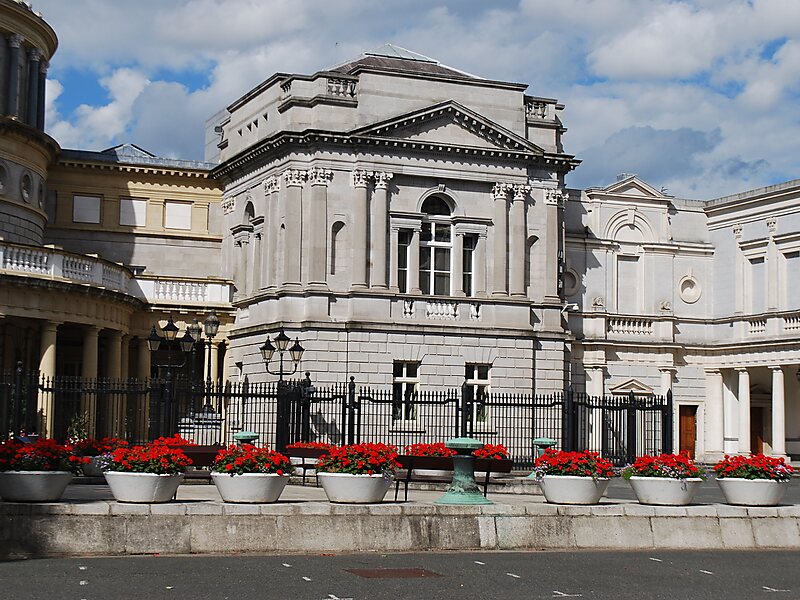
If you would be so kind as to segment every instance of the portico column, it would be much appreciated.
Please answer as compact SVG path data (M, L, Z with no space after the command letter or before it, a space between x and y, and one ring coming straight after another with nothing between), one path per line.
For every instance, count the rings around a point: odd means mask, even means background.
M452 284L453 295L461 297L465 296L463 281L463 253L464 233L456 231L455 234L453 248L453 261L452 259L453 271L452 275L453 279Z
M492 192L494 203L494 229L493 234L494 242L494 273L492 294L503 296L508 294L507 277L508 253L508 223L507 200L509 185L501 183L495 183Z
M487 237L486 233L480 233L477 238L476 243L474 261L473 267L474 271L474 286L475 290L474 295L477 297L485 297L487 288L486 267L486 249Z
M705 374L705 385L706 389L705 398L705 430L706 434L705 445L706 460L716 461L720 459L724 453L724 402L723 377L720 369L706 369Z
M45 94L46 80L48 68L48 61L42 60L39 67L38 80L38 99L37 110L36 127L41 130L44 131L45 115Z
M367 228L368 204L368 190L369 174L363 170L354 170L352 174L351 184L355 189L355 196L353 208L353 263L352 288L363 288L367 286L367 265L368 247Z
M301 237L302 201L302 189L306 176L306 171L290 169L283 173L287 189L286 191L285 234L283 241L284 247L284 283L288 285L301 285L301 263L302 241Z
M389 268L389 289L394 292L399 292L398 281L398 266L399 244L399 227L392 227L390 233L390 245Z
M220 341L212 341L211 345L210 354L211 359L210 364L211 369L210 374L212 381L217 381L219 378L219 349ZM208 374L205 375L208 377Z
M327 235L328 231L327 220L327 199L328 185L333 176L333 172L327 169L313 168L308 173L308 178L311 185L310 198L310 206L308 224L304 223L304 235L305 245L310 254L308 264L309 271L308 276L308 284L313 285L324 286L326 282L326 259L328 246Z
M738 453L743 454L749 454L751 451L750 436L750 382L749 373L746 368L738 368L738 388L739 420Z
M151 352L145 337L138 338L137 349L137 379L142 383L150 379L151 373ZM134 426L134 430L135 434L141 437L145 437L149 433L150 411L150 404L145 394L137 395L137 412L140 416L137 420Z
M137 346L137 377L141 382L149 379L151 375L151 352L146 338L139 338Z
M525 199L530 191L530 186L524 185L515 185L513 189L513 199L510 212L509 250L510 272L510 292L512 296L525 296L524 274L525 266L526 225L525 220Z
M17 34L8 35L9 55L8 88L7 105L6 109L9 116L17 116L19 113L18 101L19 103L19 52L22 40L21 36Z
M130 345L130 335L123 335L121 343L121 362L120 379L129 379Z
M108 349L105 373L105 376L110 379L119 379L121 372L121 354L122 332L117 330L111 330L108 335Z
M660 395L666 396L668 392L672 389L673 381L673 377L676 369L669 367L659 368L660 376Z
M99 328L94 326L88 326L83 329L82 352L82 361L81 374L84 379L92 380L96 380L98 376L98 352ZM91 436L96 435L96 397L94 393L90 392L83 392L80 397L80 406L81 416L86 420L87 426L87 433Z
M28 80L27 103L27 109L25 117L25 122L30 125L36 127L38 108L39 75L40 65L41 51L35 48L29 51L29 65Z
M564 198L564 193L559 190L545 190L546 219L545 274L544 300L554 302L559 301L558 286L558 262L561 250L560 234L561 224L559 217L559 208Z
M105 374L106 378L113 381L119 379L121 375L121 358L122 332L117 330L111 330L108 335L108 347ZM104 434L112 436L121 436L124 422L123 405L123 397L116 394L105 399L107 415Z
M389 187L393 174L385 172L375 172L374 176L375 180L375 194L373 198L371 220L372 244L372 270L370 279L371 287L387 289L388 281L387 238L389 207Z
M771 366L772 374L772 454L776 456L786 456L785 409L785 389L784 372L782 366Z
M52 380L56 374L57 330L59 323L51 321L46 321L41 324L40 335L39 374L40 380ZM37 408L39 422L38 433L49 438L53 437L54 431L54 398L52 392L39 392Z
M419 271L420 251L420 229L415 227L412 230L411 244L409 250L409 262L408 266L409 286L409 294L421 295Z

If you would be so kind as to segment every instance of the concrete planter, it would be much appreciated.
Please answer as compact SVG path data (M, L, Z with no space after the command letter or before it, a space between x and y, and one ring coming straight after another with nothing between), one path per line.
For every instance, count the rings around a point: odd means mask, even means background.
M57 501L62 495L72 478L72 473L68 471L6 471L0 473L0 495L6 502L50 502Z
M237 503L272 503L277 501L289 480L289 475L281 475L269 473L251 473L231 475L223 473L212 472L211 477L224 502Z
M609 485L610 479L563 475L544 475L540 482L540 488L547 502L561 504L576 504L580 505L597 504Z
M393 481L393 476L386 477L380 474L372 475L357 475L341 473L330 473L320 472L317 476L330 502L337 503L377 503L382 501Z
M90 458L90 462L81 466L82 471L85 476L92 477L103 477L103 469L102 469L99 456L95 456Z
M651 505L682 506L690 504L702 481L702 478L689 478L683 479L633 476L628 480L636 496L639 503Z
M738 478L718 478L717 482L721 489L727 504L751 506L774 506L780 503L790 484L790 481L782 482L765 479L750 480Z
M175 495L178 487L183 479L183 474L161 474L106 471L104 475L114 497L119 502L144 503L158 503L169 502Z

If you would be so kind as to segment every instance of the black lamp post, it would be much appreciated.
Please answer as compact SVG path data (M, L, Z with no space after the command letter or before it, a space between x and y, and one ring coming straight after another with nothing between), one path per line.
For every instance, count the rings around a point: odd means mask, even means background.
M289 384L284 381L284 377L296 373L305 349L299 344L299 339L290 347L291 340L282 329L274 339L274 346L268 337L260 349L267 373L278 376L277 395L277 415L275 447L279 452L283 452L289 442L289 425L291 412L290 401ZM276 350L278 352L279 362L278 371L270 370L269 364ZM293 366L291 371L284 370L284 355L288 350Z
M203 409L204 412L215 412L211 403L211 388L215 377L212 376L212 366L211 357L213 338L217 335L220 325L220 321L215 312L211 312L204 321L202 326L205 336L207 345L206 354L206 365L207 369L206 384L206 394L205 403Z

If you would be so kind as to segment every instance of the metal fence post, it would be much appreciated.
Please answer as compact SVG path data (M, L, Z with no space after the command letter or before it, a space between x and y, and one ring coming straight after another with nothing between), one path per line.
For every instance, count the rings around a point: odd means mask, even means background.
M574 388L570 385L564 397L563 424L563 431L562 435L563 441L563 449L567 451L577 451L575 408L574 399Z
M348 410L347 423L347 444L352 444L356 443L356 411L357 407L356 402L356 388L355 377L351 376L348 384L347 405Z
M637 451L637 420L636 399L633 391L630 391L628 398L627 415L627 422L626 427L627 429L626 460L628 464L632 464L635 460Z
M472 395L473 389L469 386L465 380L462 384L461 389L461 419L460 423L461 427L460 433L457 429L456 433L456 437L462 436L467 437L472 433L470 425L472 421Z
M674 417L673 410L673 395L671 389L667 391L666 398L666 405L662 409L662 452L669 454L673 453L673 438L674 426L673 421Z

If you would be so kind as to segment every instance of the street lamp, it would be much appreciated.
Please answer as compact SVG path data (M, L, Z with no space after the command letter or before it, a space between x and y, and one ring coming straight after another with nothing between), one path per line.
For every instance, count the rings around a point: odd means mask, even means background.
M267 372L271 374L279 376L279 383L283 382L284 376L290 376L296 372L305 349L299 344L299 338L296 338L295 343L289 348L291 340L281 328L274 341L274 346L268 337L263 345L259 349L261 353ZM284 371L284 355L288 348L293 366L292 372ZM270 370L269 364L276 350L279 356L279 367L277 372Z
M220 321L214 311L206 317L203 323L203 328L208 346L207 355L207 381L210 383L212 379L211 364L211 358L212 340L217 335L220 325Z
M166 325L160 329L163 335L159 335L156 324L152 325L150 334L147 339L147 343L151 352L154 353L160 349L162 344L166 344L168 352L167 362L163 364L155 363L158 368L167 368L167 377L171 379L172 369L182 368L186 363L186 355L194 352L194 348L195 340L191 333L191 326L188 326L183 336L178 337L179 329L174 323L172 317L170 316ZM183 356L181 363L173 362L172 357L172 351L176 342L179 347Z

